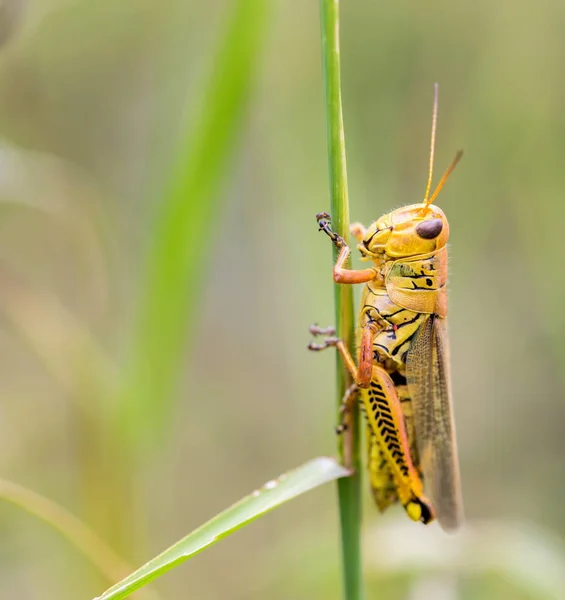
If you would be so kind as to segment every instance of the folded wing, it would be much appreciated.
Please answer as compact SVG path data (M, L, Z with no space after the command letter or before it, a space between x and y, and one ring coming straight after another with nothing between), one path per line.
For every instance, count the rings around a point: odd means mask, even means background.
M446 320L435 315L431 315L417 333L407 356L407 380L413 408L416 439L426 492L430 497L436 510L437 519L444 530L455 530L463 520L463 509L460 483L460 479L451 396L449 372L449 351L446 330Z

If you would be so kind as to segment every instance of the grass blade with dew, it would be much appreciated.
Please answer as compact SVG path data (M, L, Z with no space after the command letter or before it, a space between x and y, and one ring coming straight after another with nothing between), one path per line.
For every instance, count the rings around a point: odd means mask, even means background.
M319 457L271 481L222 512L115 585L95 600L117 600L126 597L136 590L229 535L276 507L308 491L335 479L348 475L349 471L333 459L325 457Z

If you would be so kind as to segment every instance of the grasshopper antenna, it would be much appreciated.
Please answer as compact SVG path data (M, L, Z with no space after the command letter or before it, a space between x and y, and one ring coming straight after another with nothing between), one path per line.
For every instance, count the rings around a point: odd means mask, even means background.
M438 83L434 83L434 97L431 141L430 152L429 173L427 185L424 198L424 212L435 199L443 187L452 171L460 160L463 154L463 150L459 150L452 162L442 177L431 197L429 196L432 182L434 159L436 130L437 124L438 102Z
M430 148L429 171L428 179L424 199L424 203L426 207L430 204L429 197L432 182L434 161L436 129L437 124L438 102L438 83L434 83L434 94L433 113L432 122L431 143Z
M463 150L459 150L438 184L430 199L426 201L426 207L434 201L443 187L449 176L457 164L460 160L463 154Z

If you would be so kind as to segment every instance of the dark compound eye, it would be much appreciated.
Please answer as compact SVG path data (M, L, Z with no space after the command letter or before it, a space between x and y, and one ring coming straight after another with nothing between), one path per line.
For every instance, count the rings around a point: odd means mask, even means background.
M416 228L416 232L421 238L429 240L436 238L441 232L443 228L443 224L442 219L438 218L434 218L429 220L424 221L418 224Z

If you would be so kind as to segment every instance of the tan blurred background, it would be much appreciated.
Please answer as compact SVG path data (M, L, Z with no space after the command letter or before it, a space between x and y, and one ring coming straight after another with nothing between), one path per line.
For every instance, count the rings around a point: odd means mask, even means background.
M43 494L82 517L136 567L262 483L316 455L334 453L333 355L308 355L308 324L334 321L329 241L316 232L315 213L329 208L327 166L317 2L271 2L246 112L219 189L220 201L197 257L206 270L190 287L193 297L179 382L143 443L127 442L106 426L108 388L125 364L135 310L140 301L140 272L159 213L184 117L194 127L203 114L202 90L234 0L201 2L133 0L6 0L0 4L0 463L2 476ZM496 599L565 598L565 405L564 400L565 191L565 4L557 0L477 2L349 2L342 2L343 93L352 219L367 223L401 204L420 201L426 181L433 81L441 83L436 167L440 174L460 146L466 154L438 200L451 224L450 307L453 382L468 532L452 538L408 523L399 508L381 518L366 496L364 533L368 599ZM335 490L332 484L290 503L164 577L154 586L165 598L242 599L336 599L341 596ZM46 525L9 504L0 503L0 599L89 599L109 585L71 545Z

